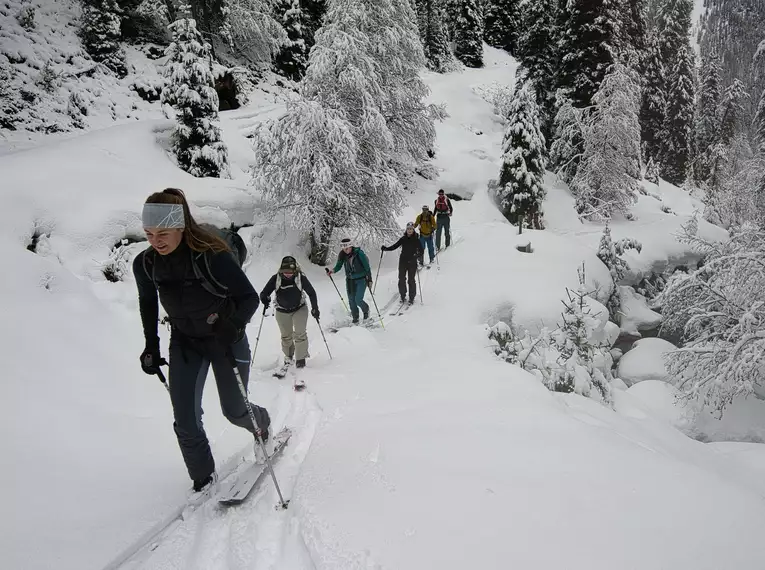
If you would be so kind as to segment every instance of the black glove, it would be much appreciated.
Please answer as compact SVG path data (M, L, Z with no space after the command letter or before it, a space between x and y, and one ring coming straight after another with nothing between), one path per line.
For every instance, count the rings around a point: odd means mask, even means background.
M160 372L160 366L168 364L167 363L160 353L159 346L147 346L140 357L141 367L145 374L156 375Z
M370 288L372 285L373 281L371 276L367 276L366 278L366 282Z
M240 340L243 331L228 319L217 319L213 325L213 331L219 343L224 346L230 346Z
M262 302L264 311L269 308L270 302L270 297L266 298L262 298L261 301Z
M313 307L311 310L311 316L317 320L319 320L320 314L319 308L317 307Z
M387 251L387 250L386 246L382 245L381 247L381 251Z

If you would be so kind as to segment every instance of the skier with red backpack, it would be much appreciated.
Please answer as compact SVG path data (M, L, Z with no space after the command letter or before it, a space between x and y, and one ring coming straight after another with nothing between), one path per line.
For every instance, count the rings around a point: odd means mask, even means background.
M441 247L441 237L444 230L446 235L445 240L445 248L448 248L451 243L450 223L450 219L453 213L453 207L451 201L445 194L444 190L440 189L435 203L434 210L436 214L437 225L436 236L436 250L439 251Z

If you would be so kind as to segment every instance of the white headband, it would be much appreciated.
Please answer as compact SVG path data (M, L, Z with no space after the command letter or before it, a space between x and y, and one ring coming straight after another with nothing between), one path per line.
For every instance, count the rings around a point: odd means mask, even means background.
M142 223L144 228L154 228L181 229L185 228L185 222L183 208L182 204L149 203L145 203L143 207L142 216Z

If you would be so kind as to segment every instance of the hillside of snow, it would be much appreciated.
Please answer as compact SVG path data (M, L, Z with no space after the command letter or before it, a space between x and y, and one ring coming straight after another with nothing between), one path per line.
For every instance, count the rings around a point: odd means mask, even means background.
M616 390L614 410L578 395L549 392L533 375L495 358L486 335L486 323L510 319L529 330L557 323L566 289L577 287L577 270L584 262L589 287L606 299L611 277L595 255L602 227L577 221L569 192L549 174L545 230L516 233L490 201L486 184L499 173L503 124L480 94L493 83L513 84L515 61L488 47L485 68L446 75L425 74L434 102L445 103L450 117L438 126L437 181L421 181L400 221L409 221L440 187L469 200L455 201L454 247L439 255L438 264L420 273L422 297L400 318L383 314L386 329L344 328L328 336L330 359L315 321L309 325L311 359L302 374L308 386L301 394L270 374L280 358L278 327L272 317L265 318L251 381L252 400L269 408L276 428L291 426L294 436L275 469L291 506L276 512L274 487L266 480L244 505L223 512L210 503L171 527L154 549L143 549L122 565L116 564L141 536L184 502L189 485L172 429L172 413L164 388L137 365L143 342L132 274L113 284L102 275L105 264L124 268L144 244L129 245L124 258L115 258L111 248L125 237L141 237L139 214L145 195L170 185L186 190L200 221L253 225L242 230L252 256L244 267L256 288L261 289L285 253L296 255L317 288L324 325L342 318L342 305L322 269L307 263L304 244L282 219L264 218L257 189L249 185L247 135L259 122L282 112L280 102L261 94L244 108L221 115L233 167L231 180L194 179L176 168L166 150L168 121L143 120L1 156L0 251L12 269L1 282L3 387L0 402L1 453L10 468L0 471L0 485L9 490L0 519L0 550L7 568L81 570L119 567L145 570L318 569L526 568L719 570L763 568L765 549L759 534L765 526L765 446L754 443L700 443L679 430L696 430L666 383L651 379ZM673 238L700 204L664 182L637 202L634 221L614 220L613 237L635 237L643 242L642 253L628 257L636 275L694 260L693 254ZM251 437L223 420L215 390L208 387L204 398L205 424L221 474L230 473L250 451ZM396 296L396 254L384 256L375 298L380 309ZM756 418L761 402L755 401L728 427L759 433ZM704 429L726 440L726 425L706 416ZM700 232L724 240L723 231L701 221ZM261 313L247 329L254 347ZM376 271L379 244L366 245ZM515 249L530 242L532 254Z

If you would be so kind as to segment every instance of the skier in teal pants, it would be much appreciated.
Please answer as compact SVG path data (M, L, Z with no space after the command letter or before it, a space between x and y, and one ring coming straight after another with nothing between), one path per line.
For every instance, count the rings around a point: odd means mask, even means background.
M338 272L341 267L345 267L346 281L346 288L354 325L359 322L359 307L363 312L363 319L369 319L369 305L363 300L367 286L372 287L372 276L371 267L367 256L360 247L354 247L350 238L344 238L341 242L342 249L338 255L337 261L333 269L325 268L328 275Z

